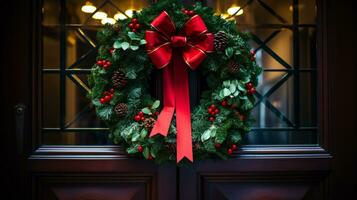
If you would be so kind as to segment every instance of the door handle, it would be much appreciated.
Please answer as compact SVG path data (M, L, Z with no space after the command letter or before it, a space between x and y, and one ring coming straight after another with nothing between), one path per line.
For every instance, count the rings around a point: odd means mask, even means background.
M20 103L15 106L15 114L16 132L16 142L17 152L20 156L21 155L23 154L24 142L25 121L25 113L26 107L24 104Z

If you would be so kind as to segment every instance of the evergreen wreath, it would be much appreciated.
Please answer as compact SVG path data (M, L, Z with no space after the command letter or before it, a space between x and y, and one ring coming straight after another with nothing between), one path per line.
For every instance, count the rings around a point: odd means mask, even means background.
M254 52L251 52L247 42L249 35L238 30L234 21L229 21L215 15L211 8L202 6L199 2L192 6L185 8L178 0L166 0L152 5L133 15L133 18L120 21L113 25L107 24L97 35L100 44L96 63L93 67L89 80L91 91L88 95L96 109L97 116L104 121L110 129L109 138L116 144L122 145L130 155L140 155L149 160L154 160L158 163L171 160L176 161L176 119L172 120L167 137L159 135L148 137L156 121L161 107L159 101L153 98L150 92L150 80L153 71L157 70L150 59L145 48L147 42L145 38L146 30L153 30L150 24L161 12L166 11L179 31L193 15L199 15L203 20L209 32L214 34L214 51L208 54L197 70L206 78L207 88L201 95L200 104L194 107L191 113L193 154L195 159L220 158L225 159L229 157L241 142L244 135L249 132L253 120L250 115L255 100L253 95L257 84L257 77L261 72L261 68L256 64Z

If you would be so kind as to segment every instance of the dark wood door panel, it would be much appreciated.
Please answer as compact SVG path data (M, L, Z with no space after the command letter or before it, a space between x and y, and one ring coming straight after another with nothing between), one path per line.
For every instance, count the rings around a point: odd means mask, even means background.
M204 161L198 162L191 166L187 166L180 168L180 200L237 200L258 200L262 199L271 200L276 200L325 199L325 189L330 171L331 163L329 156L323 158L273 158L257 158L246 159L238 158L225 161Z
M121 159L77 158L55 159L50 156L32 157L29 161L30 170L32 171L32 179L34 195L31 199L42 199L49 200L53 199L66 200L80 200L84 199L109 200L143 200L176 200L176 166L173 164L167 164L159 166L151 162L143 160L128 159Z
M88 175L73 175L67 174L62 176L52 175L47 175L34 177L35 183L34 185L37 185L37 193L34 199L45 200L122 200L139 200L154 199L152 195L153 191L153 177L147 176L130 177L117 175L99 175L94 174Z
M312 177L308 175L298 178L294 176L290 178L290 175L282 176L279 174L263 177L266 175L261 175L257 178L257 174L248 174L249 178L245 176L236 176L238 175L227 176L227 173L222 175L201 175L201 181L200 185L202 185L201 192L202 199L209 200L264 200L313 200L322 199L323 192L321 191L320 184L323 183L323 176L314 180L306 181Z

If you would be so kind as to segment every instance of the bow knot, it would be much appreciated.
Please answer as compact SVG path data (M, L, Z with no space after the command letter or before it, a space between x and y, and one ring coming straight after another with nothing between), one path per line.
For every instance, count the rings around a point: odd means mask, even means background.
M172 36L171 39L171 43L173 47L184 47L186 45L187 39L186 37L182 36Z
M159 134L167 136L168 132L174 112L176 112L177 162L185 157L193 162L190 110L189 93L189 88L187 68L196 69L205 58L207 52L213 51L214 47L214 37L212 33L208 33L205 25L200 16L196 15L190 18L184 25L177 36L175 26L168 14L164 10L159 16L155 18L151 24L156 31L146 30L146 48L149 56L152 62L158 69L162 69L164 98L164 106L159 115L150 133L150 137Z

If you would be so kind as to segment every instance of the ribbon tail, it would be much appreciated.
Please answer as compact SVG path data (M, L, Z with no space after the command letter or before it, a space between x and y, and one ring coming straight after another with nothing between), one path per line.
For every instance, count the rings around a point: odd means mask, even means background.
M167 136L170 126L175 109L175 95L174 88L173 73L173 69L172 65L168 65L170 66L165 67L162 72L163 78L163 82L164 102L164 106L157 119L150 133L150 137L154 136L158 134L165 136Z
M174 81L176 96L175 104L176 106L176 118L177 136L176 134L177 140L177 163L181 161L185 157L193 163L192 141L191 124L191 119L189 91L188 73L187 70L188 68L184 61L182 57L182 52L177 50L173 55L173 65L175 77L174 75Z

